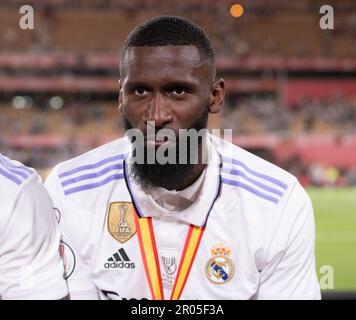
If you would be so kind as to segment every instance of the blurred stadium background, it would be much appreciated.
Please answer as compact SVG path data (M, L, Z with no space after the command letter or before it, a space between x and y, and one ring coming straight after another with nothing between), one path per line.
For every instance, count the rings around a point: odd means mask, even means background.
M268 0L238 1L244 8L244 14L238 18L231 17L230 8L234 2L223 0L192 0L188 1L142 0L121 1L111 0L49 0L25 1L34 7L35 30L20 30L19 25L19 9L24 1L0 0L0 152L39 170L44 177L55 164L122 135L120 120L116 109L119 49L128 32L135 26L148 18L162 14L170 14L186 16L204 27L212 40L216 51L218 72L226 81L228 93L224 112L210 120L209 128L233 128L235 143L281 166L296 175L307 189L314 203L317 227L317 270L320 278L324 276L322 266L329 265L334 269L334 289L324 290L324 298L356 298L356 47L353 41L356 36L356 2L352 0L302 0L296 1ZM319 9L322 4L333 5L336 24L334 30L321 30L319 26Z

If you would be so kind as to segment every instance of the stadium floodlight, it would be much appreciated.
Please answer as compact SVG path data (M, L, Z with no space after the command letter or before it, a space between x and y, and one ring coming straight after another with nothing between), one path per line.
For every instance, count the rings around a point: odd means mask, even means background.
M12 104L13 108L18 109L26 109L31 108L33 104L33 100L31 97L27 96L15 96L12 100Z
M51 98L50 97L49 104L50 108L55 109L53 110L58 110L62 108L64 104L63 98L62 98L59 96L55 96Z
M25 97L21 96L15 96L12 100L12 104L13 108L18 109L22 109L26 108L27 102Z

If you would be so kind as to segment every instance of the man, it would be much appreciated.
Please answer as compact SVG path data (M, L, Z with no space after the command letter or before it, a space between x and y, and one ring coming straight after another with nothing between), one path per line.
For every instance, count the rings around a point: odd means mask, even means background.
M307 195L294 177L283 170L229 143L207 134L199 136L194 148L179 149L183 139L194 146L194 136L180 135L182 129L191 129L198 133L207 126L208 113L219 113L224 101L224 83L222 79L215 79L214 53L208 38L200 28L189 21L179 17L164 16L152 19L139 26L128 35L121 55L119 109L122 114L127 132L126 136L59 165L53 171L46 182L48 190L61 214L61 226L70 266L66 273L71 299L320 299L320 291L315 271L314 252L314 226L312 205ZM173 162L189 155L188 162Z
M68 290L63 276L64 272L63 262L59 254L60 233L57 222L53 213L52 204L39 176L34 170L27 167L0 154L0 299L61 299L67 296Z

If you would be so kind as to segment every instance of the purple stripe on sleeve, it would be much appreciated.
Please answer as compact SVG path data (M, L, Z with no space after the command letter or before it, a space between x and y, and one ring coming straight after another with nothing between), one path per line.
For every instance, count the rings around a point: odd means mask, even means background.
M21 181L16 177L3 170L4 169L0 168L0 174L7 178L8 179L12 181L18 185L22 184L21 183Z
M85 190L93 189L104 185L110 182L115 180L119 180L123 178L123 174L116 174L111 176L110 176L103 180L96 183L89 184L83 185L76 187L70 189L64 190L65 195L67 195Z
M32 169L28 168L22 164L18 165L13 164L10 159L0 154L0 160L2 160L6 163L3 164L5 165L9 168L13 169L17 169L28 173L31 174L34 172ZM27 178L29 176L28 174Z
M288 187L286 184L275 178L258 172L251 169L245 165L245 164L238 160L224 157L223 159L225 163L231 163L239 166L243 168L248 172L253 175L275 184L283 188L283 189L287 189Z
M29 175L22 171L14 169L14 167L9 164L11 163L6 162L4 159L0 158L0 162L3 166L6 169L12 173L10 174L13 174L22 177L24 179L28 178Z
M107 163L124 158L124 154L120 154L109 158L104 159L96 163L92 164L84 165L62 173L59 176L59 178L65 177L84 170L93 169L101 166Z
M121 164L117 164L108 167L98 172L82 175L74 178L63 181L61 184L64 187L71 184L85 180L94 178L99 177L103 175L108 172L118 169L118 170L123 168L123 165Z
M266 191L273 193L281 197L283 194L281 191L269 186L262 183L256 180L251 178L248 176L243 172L239 170L231 169L223 167L222 172L227 173L234 175L240 176L251 183L265 190Z
M271 196L257 190L242 182L238 181L230 180L231 179L222 178L222 182L226 184L227 184L242 188L256 195L257 196L265 199L275 203L277 204L279 201L279 200Z

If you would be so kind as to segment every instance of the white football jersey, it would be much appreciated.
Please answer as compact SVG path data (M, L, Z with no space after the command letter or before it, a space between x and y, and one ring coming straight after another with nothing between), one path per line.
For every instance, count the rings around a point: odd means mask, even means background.
M13 161L0 154L0 299L61 299L68 295L67 286L63 276L64 272L63 262L59 254L60 231L53 210L51 200L42 184L41 179L34 170L26 167L17 161Z
M210 158L199 195L193 204L180 212L168 211L157 204L131 177L129 162L131 154L131 144L126 138L122 138L58 165L49 176L45 184L60 215L60 222L65 250L66 274L71 299L151 299L155 298L206 299L320 299L320 290L315 269L314 244L315 231L313 211L310 199L295 177L278 167L236 146L210 135L208 141ZM157 278L151 270L157 270Z

